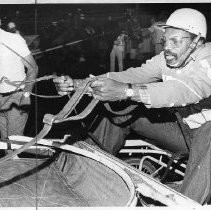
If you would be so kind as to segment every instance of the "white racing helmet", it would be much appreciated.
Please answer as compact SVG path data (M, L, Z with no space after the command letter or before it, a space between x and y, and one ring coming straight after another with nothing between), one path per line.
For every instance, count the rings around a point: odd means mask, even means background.
M173 12L167 20L166 24L161 26L164 28L171 27L172 27L181 29L189 32L194 34L198 36L200 34L201 37L206 38L207 30L207 25L205 16L200 12L194 9L188 8L181 8L183 9L179 9Z

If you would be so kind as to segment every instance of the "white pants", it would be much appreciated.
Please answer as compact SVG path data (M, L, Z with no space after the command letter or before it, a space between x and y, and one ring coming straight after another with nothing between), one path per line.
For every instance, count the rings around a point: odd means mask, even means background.
M117 58L119 71L123 71L123 64L124 52L123 47L121 50L119 46L114 45L112 50L110 54L110 72L114 72L115 70L115 60L117 56Z

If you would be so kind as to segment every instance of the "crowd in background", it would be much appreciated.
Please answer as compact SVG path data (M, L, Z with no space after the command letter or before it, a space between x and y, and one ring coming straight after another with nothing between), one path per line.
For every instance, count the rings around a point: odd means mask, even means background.
M109 71L112 57L111 56L115 41L120 34L125 33L124 53L121 70L124 70L132 66L138 66L155 53L152 41L152 32L144 35L143 28L147 30L151 28L151 18L158 17L152 14L145 16L145 22L142 16L133 9L126 9L124 13L112 14L104 14L100 16L93 16L79 8L74 12L67 12L61 17L48 22L37 20L37 34L30 32L34 25L32 21L29 29L29 23L22 20L20 11L16 11L13 17L1 17L1 28L12 33L19 33L24 37L29 47L34 54L39 68L38 77L46 75L69 75L73 78L83 78L87 77L91 74L98 75ZM28 129L26 126L26 135L33 136L36 129L39 130L39 126L42 126L43 115L47 112L53 113L57 113L66 101L66 99L45 99L32 97L31 113L28 122ZM43 95L49 95L56 94L55 88L51 81L37 84L36 89L37 93ZM114 59L113 71L119 71L118 66L119 59ZM55 102L56 106L45 106L50 101ZM76 44L71 45L70 43L78 41L81 41ZM62 127L63 133L68 132ZM37 102L39 111L36 110ZM32 128L38 126L37 129ZM38 123L32 123L36 121ZM68 124L67 129L69 128Z
M136 10L130 9L126 9L124 13L118 14L106 14L96 17L88 14L79 8L74 12L66 12L61 18L48 22L44 21L42 25L38 19L37 34L30 34L21 19L21 14L17 10L13 18L5 17L1 18L1 28L9 32L21 34L25 39L29 47L34 53L39 68L38 77L46 75L69 75L73 78L84 78L91 74L98 75L109 71L112 51L115 41L119 35L123 33L126 35L124 41L124 48L121 71L133 66L139 66L147 59L155 54L153 43L153 32L149 30L152 26L151 19L160 20L160 16L152 14L145 16L145 20L143 25L143 17ZM46 104L56 99L45 99L32 97L32 107L31 116L28 121L29 126L27 135L35 136L33 126L41 126L41 123L34 124L35 118L38 122L42 121L43 116L46 112L57 113L61 108L66 99L56 100L56 106L51 106L46 109ZM49 95L56 94L54 85L50 82L39 83L36 87L36 91L43 95ZM119 71L118 66L119 59L114 59L113 71ZM72 45L65 45L80 40L82 41ZM39 111L36 111L37 101L39 105ZM150 33L143 33L143 31L147 31ZM66 132L63 126L63 133ZM30 26L33 27L33 21ZM52 49L47 52L46 49ZM55 47L60 46L59 49ZM39 52L37 56L36 52Z
M27 41L31 50L35 50L39 48L40 51L53 47L65 44L79 40L85 40L78 44L58 50L58 54L56 51L45 56L57 56L57 62L72 61L72 63L77 62L82 62L86 60L86 57L91 55L100 61L100 67L109 69L109 56L113 46L113 43L123 30L127 33L127 39L125 45L125 67L127 67L127 58L131 60L133 63L144 60L154 54L151 32L147 35L143 33L140 18L142 18L134 9L126 9L124 13L118 16L106 15L100 18L89 15L86 15L86 12L79 8L74 12L68 12L59 19L43 24L39 24L40 27L37 30L38 36L36 40L31 41L27 32L27 29L24 28L24 24L21 20L19 11L16 12L13 18L5 17L1 18L1 27L7 31L20 33ZM149 14L145 25L151 26L150 19L156 17ZM61 65L59 64L60 70L52 69L58 73L68 73L67 70L61 70ZM32 34L29 35L33 38ZM33 28L33 22L31 26ZM100 19L100 21L96 20Z

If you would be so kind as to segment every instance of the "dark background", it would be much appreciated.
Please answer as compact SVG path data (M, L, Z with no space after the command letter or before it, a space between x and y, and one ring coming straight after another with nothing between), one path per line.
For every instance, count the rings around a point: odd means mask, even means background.
M70 12L74 13L77 9L77 8L81 8L84 13L88 18L94 16L94 21L98 24L103 21L104 17L109 15L113 15L117 17L123 14L127 8L136 9L141 16L140 23L143 27L149 24L149 19L148 21L147 16L163 12L168 15L172 13L176 9L183 7L195 8L204 13L207 19L209 27L211 19L210 19L211 3L142 3L138 4L134 3L123 4L125 3L113 4L98 4L94 3L90 4L81 4L49 4L25 5L21 4L5 5L0 5L0 17L3 18L3 17L14 18L16 14L16 11L20 11L20 18L22 21L22 30L27 34L34 34L35 10L37 15L38 33L40 27L50 21L54 21L64 17ZM208 37L209 37L210 31L208 26Z
M204 13L207 19L208 25L208 30L207 41L210 41L211 37L211 19L211 3L156 3L126 4L121 3L117 4L51 4L29 5L0 5L0 17L2 21L2 24L11 20L17 20L20 31L26 35L37 34L41 36L43 29L52 24L52 22L58 22L61 20L66 20L69 14L75 14L79 7L92 27L96 27L96 31L104 25L108 18L108 16L112 16L113 20L120 21L124 18L126 9L131 9L135 11L139 17L139 22L141 27L146 27L150 26L150 18L154 15L162 13L168 16L176 9L185 7L194 8ZM86 61L82 63L78 62L80 55L77 47L66 47L47 53L43 53L41 57L36 58L39 68L39 76L50 75L54 73L58 75L67 74L74 78L84 78L91 74L98 75L109 71L108 65L104 68L100 68L100 52L98 47L92 47L98 43L99 39L92 38L92 41L88 42L81 47L85 49L85 57ZM46 113L57 114L68 101L68 97L56 98L48 99L31 96L32 104L30 108L30 114L25 131L25 135L34 136L42 129L43 125L42 121L43 117ZM69 133L77 138L81 139L84 134L84 130L81 122L69 122L54 126L52 130L49 134L49 137L57 138ZM54 85L52 81L38 82L33 92L43 95L56 95L57 93ZM139 66L145 61L143 60L130 61L129 59L126 63L126 67ZM90 98L85 97L81 102L81 106L77 107L77 111L80 111L89 102ZM51 46L51 40L45 40L42 42L41 51ZM93 118L84 120L87 127L92 123ZM109 49L106 55L106 65L109 61ZM74 37L70 41L75 41L82 37L78 36ZM72 35L71 30L68 35ZM109 39L105 35L104 39ZM44 44L48 42L49 46Z

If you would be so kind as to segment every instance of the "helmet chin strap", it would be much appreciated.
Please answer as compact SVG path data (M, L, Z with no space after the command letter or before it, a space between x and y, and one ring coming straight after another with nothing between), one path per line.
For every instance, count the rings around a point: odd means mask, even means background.
M196 48L200 38L201 38L201 34L199 32L199 34L193 41L190 45L187 51L178 59L177 63L173 64L174 65L169 65L170 68L179 68L183 67L191 60L190 55L194 52Z

